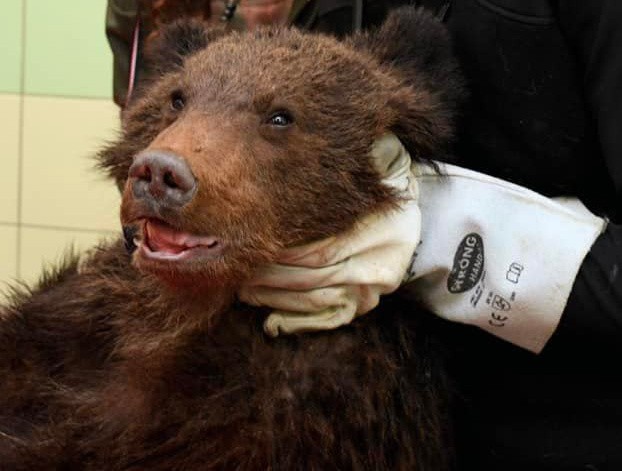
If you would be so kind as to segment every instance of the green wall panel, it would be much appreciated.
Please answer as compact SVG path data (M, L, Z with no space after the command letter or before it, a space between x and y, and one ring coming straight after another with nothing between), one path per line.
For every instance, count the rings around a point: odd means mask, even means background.
M112 94L112 60L105 36L105 20L106 0L27 0L26 19L25 94L104 98L109 98Z
M22 33L22 10L23 0L0 0L0 92L7 93L20 93L21 71Z

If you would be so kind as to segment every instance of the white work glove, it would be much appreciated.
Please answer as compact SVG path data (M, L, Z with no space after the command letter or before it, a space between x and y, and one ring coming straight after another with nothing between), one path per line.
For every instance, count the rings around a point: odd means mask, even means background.
M425 165L413 164L409 188L415 199L383 224L383 218L364 224L352 233L286 251L280 265L268 266L242 293L242 299L252 304L277 308L266 320L265 329L269 335L334 328L375 307L379 296L395 289L401 278L397 269L409 265L405 280L411 282L408 287L432 312L449 320L478 326L501 338L534 352L542 349L556 328L582 261L606 223L593 215L575 199L553 200L521 187L475 172L439 163L441 175ZM388 257L382 249L382 242L400 237L399 247L409 248L420 239L421 243L411 264L407 260L410 256L407 250L394 250ZM374 269L392 270L392 283L373 283ZM393 145L380 148L406 151L393 140ZM422 213L421 230L418 224L418 208Z
M409 271L408 279L414 282L409 286L431 311L446 319L478 326L508 341L538 354L556 329L583 259L606 224L604 220L593 215L576 199L550 199L519 186L475 172L449 165L439 164L443 177L424 165L413 166L422 214L421 242Z
M251 281L242 288L238 294L241 300L250 304L270 307L276 310L265 319L264 330L268 335L275 336L284 333L333 329L351 322L356 316L366 313L378 305L380 294L393 292L400 286L408 269L412 255L419 241L421 215L414 196L413 180L410 175L411 158L395 135L389 134L376 141L370 154L376 168L382 177L382 184L395 188L404 199L397 209L384 214L374 214L363 219L349 232L304 246L287 249L281 254L277 264L266 266L259 270Z

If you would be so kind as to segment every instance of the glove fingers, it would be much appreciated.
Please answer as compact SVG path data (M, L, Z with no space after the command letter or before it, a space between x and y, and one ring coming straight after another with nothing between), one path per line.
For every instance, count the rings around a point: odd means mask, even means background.
M272 337L276 337L280 334L287 334L325 330L332 330L342 325L350 323L355 316L356 312L356 307L354 303L349 303L342 306L334 307L312 314L307 313L302 314L280 311L276 311L269 315L264 322L264 330L266 334Z
M393 134L386 134L375 141L371 150L370 156L375 167L382 177L384 184L392 187L403 192L408 185L408 173L410 169L411 159L409 154L397 137Z
M268 306L277 310L303 313L323 311L332 307L345 304L354 296L346 286L337 286L303 291L292 291L284 289L264 287L260 287L244 288L238 293L239 299L248 304L258 306Z
M303 291L311 289L339 284L336 277L343 271L344 267L340 264L327 266L319 268L298 267L286 265L275 265L266 266L256 272L252 279L246 285L250 287L275 287L297 291Z
M337 263L340 259L339 255L343 250L345 239L338 237L332 237L301 246L284 249L280 254L278 260L280 264L292 266L302 266L310 268L321 267Z
M420 232L421 214L417 202L413 198L400 203L400 208L381 214L370 215L361 221L354 232L348 235L349 243L347 247L347 253L343 250L339 255L343 256L356 257L360 254L377 251L378 249L404 245L412 242L412 248L416 247Z
M407 240L417 241L419 236L421 215L416 200L403 201L401 208L384 214L373 214L360 221L354 229L341 235L302 246L285 249L279 256L278 261L280 265L293 267L320 268L341 263L354 256L367 252L376 250L381 245L403 244Z
M245 286L252 289L259 287L277 288L294 291L308 291L314 289L342 285L363 285L372 284L386 287L391 291L397 287L402 280L412 254L415 249L415 244L393 244L389 242L369 251L359 253L355 256L340 263L323 267L313 268L284 265L268 265L257 271L254 277Z

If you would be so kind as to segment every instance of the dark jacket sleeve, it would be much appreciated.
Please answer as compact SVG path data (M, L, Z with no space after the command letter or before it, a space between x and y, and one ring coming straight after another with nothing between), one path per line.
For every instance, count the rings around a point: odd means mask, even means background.
M113 92L114 100L120 107L124 106L128 88L129 70L134 30L135 30L138 6L137 6L138 0L108 0L106 16L106 33L113 55Z
M592 119L607 170L615 189L615 200L612 214L607 215L612 219L604 233L598 238L582 264L556 334L551 341L552 346L561 341L598 339L615 344L622 341L622 227L621 223L622 207L622 29L622 3L618 0L592 0L585 2L577 2L573 0L559 0L557 7L560 26L576 56L581 66L586 102Z

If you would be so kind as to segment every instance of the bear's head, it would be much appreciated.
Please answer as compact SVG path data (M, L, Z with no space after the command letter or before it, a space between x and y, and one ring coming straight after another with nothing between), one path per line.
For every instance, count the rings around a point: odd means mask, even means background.
M173 284L236 283L250 274L254 266L270 261L281 248L333 235L351 228L362 216L392 208L399 198L382 181L368 154L375 139L389 132L395 132L416 159L442 159L447 153L455 108L463 88L444 27L424 11L406 8L393 12L379 30L340 42L332 37L304 33L291 29L264 29L251 33L216 34L198 23L175 23L149 50L150 62L157 76L128 107L123 116L123 136L100 154L100 162L124 189L121 216L125 232L135 239L134 265Z

